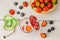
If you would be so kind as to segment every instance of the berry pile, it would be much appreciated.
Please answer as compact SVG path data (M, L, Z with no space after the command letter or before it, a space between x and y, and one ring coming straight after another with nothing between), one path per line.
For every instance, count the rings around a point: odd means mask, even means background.
M36 11L37 13L41 13L42 11L46 11L45 12L49 10L54 8L57 3L57 0L31 0L31 5L32 9Z
M19 6L19 9L22 10L23 9L23 7L28 7L28 2L24 1L22 4L22 5ZM22 13L19 11L16 12L18 16L20 14L21 17L24 17L25 16L25 13L22 12ZM9 10L9 14L14 15L15 14L15 10L14 9L11 9ZM14 6L18 6L18 2L14 2ZM22 6L22 5L24 5Z
M35 16L31 15L29 18L30 22L32 26L35 30L39 30L40 26L39 28L39 22L37 22L37 18Z
M46 38L48 34L49 33L50 33L55 30L55 27L52 26L51 28L47 29L47 33L40 33L40 37L42 38ZM44 21L42 21L41 25L42 27L46 27L49 22L50 26L51 25L55 24L54 23L54 21L53 20L49 20L49 21L48 23L47 20Z

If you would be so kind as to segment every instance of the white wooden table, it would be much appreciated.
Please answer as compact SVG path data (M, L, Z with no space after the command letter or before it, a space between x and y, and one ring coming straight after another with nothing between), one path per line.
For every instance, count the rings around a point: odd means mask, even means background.
M29 17L30 15L34 15L40 20L60 20L60 0L58 0L58 4L56 9L52 12L48 14L38 14L32 10L32 7L31 9L30 5L26 8L22 9L24 10L19 10L19 6L18 8L19 5L23 5L22 4L23 1L27 1L30 2L30 0L4 0L0 0L0 19L3 19L4 16L8 14L9 14L9 9L15 9L17 11L15 12L20 11L26 13L26 16L22 18L22 17L17 15L16 13L13 17L20 19L22 19L26 17ZM38 31L34 31L30 33L25 33L20 30L19 25L17 26L16 31L14 34L7 38L7 40L60 40L60 21L55 21L53 25L48 24L47 27L43 28L42 28ZM4 40L3 37L3 35L8 34L11 32L9 31L4 30L3 26L3 22L4 21L0 20L0 40ZM47 32L47 29L51 28L53 26L56 28L55 31L51 32L52 33L47 34L47 38L44 39L39 36L40 33L43 32ZM19 4L18 6L16 6L13 5L14 2L18 2Z

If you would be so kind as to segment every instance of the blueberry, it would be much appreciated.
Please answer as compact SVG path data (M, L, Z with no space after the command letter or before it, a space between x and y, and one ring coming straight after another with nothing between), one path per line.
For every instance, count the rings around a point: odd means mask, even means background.
M49 21L50 24L54 24L53 23L52 19L51 21Z
M28 21L26 21L26 24L28 24Z
M48 32L51 32L51 29L48 29Z
M23 6L19 6L19 9L23 9Z
M24 17L25 15L25 13L21 13L21 17Z
M20 11L17 11L18 16L20 13Z
M18 4L18 2L14 2L14 5L17 6Z
M55 31L55 27L51 27L52 32L54 29Z

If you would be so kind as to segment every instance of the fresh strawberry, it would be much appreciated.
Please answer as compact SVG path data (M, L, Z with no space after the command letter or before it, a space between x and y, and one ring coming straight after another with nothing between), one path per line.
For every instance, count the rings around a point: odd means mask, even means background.
M28 6L28 3L27 2L23 2L23 6L26 7Z
M36 8L36 12L40 13L41 11L42 13L42 8L38 7Z
M44 0L39 0L40 2L44 2Z
M43 11L48 11L49 8L46 6L43 8Z
M49 2L49 0L44 0L44 2Z
M40 7L42 8L46 5L44 3L41 3Z
M39 0L34 0L34 2L37 2Z
M16 14L15 13L15 11L16 10L13 9L9 10L9 13L12 15Z
M52 3L50 3L47 5L50 10L53 6Z
M36 5L34 1L31 5L33 7L37 6Z
M49 0L50 3L52 3L52 0Z
M44 0L44 3L47 4L49 3L49 0Z

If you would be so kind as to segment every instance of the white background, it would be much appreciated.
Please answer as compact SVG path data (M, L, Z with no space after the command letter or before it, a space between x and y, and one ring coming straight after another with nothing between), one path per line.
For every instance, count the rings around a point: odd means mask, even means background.
M8 14L9 14L9 10L12 9L13 9L17 12L18 11L24 12L26 14L24 18L27 17L31 16L29 15L34 15L40 20L60 20L60 2L59 4L60 0L58 0L58 4L56 9L52 12L47 14L38 14L31 9L30 5L26 8L25 9L25 6L23 10L19 10L19 6L20 4L21 6L23 1L28 1L29 3L30 4L30 0L4 0L0 0L0 19L3 19L4 16ZM47 27L43 28L42 28L38 31L34 31L30 33L25 33L20 30L19 25L16 27L16 32L5 40L60 40L60 21L55 21L53 25L48 24ZM3 22L5 21L0 20L0 40L4 40L3 37L3 35L9 34L11 32L9 31L4 30L3 25L4 25ZM56 28L55 31L52 32L47 34L47 38L44 39L39 36L40 33L43 32L47 33L47 29L51 28L51 26L54 26ZM24 19L19 15L15 14L13 17L20 19ZM18 2L19 4L18 6L14 6L14 2Z

